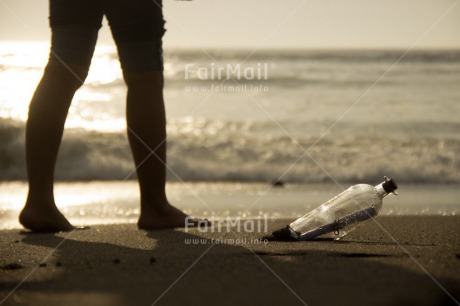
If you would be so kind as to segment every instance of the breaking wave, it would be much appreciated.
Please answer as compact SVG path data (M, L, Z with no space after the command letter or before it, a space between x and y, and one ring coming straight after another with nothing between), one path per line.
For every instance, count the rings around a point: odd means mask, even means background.
M391 127L373 124L341 123L341 128L324 134L331 122L313 123L285 123L286 131L266 122L234 122L199 119L171 120L168 124L168 164L170 168L168 175L169 180L206 181L224 181L269 182L279 178L287 182L304 182L313 183L330 181L332 177L340 182L375 181L386 175L394 177L398 182L423 183L460 183L460 166L458 154L460 150L460 140L456 132L460 127L458 123L441 123L437 124L415 123ZM87 131L80 129L68 129L65 133L57 164L56 180L114 180L135 179L134 166L125 133L121 132L108 133ZM26 180L24 157L24 123L4 119L0 124L0 180ZM406 134L397 133L403 129Z

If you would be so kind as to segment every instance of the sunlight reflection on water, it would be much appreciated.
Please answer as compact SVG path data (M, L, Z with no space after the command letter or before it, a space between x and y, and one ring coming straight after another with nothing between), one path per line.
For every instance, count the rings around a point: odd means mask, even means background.
M169 183L167 189L169 200L187 213L195 216L204 217L214 220L220 220L227 217L248 219L255 218L298 218L342 191L337 186L329 184L320 184L305 185L289 184L282 188L270 188L269 184L253 183L248 184L234 183ZM139 215L139 202L138 187L135 181L118 182L91 182L57 183L55 189L56 201L64 214L76 224L103 224L136 222ZM460 213L460 208L457 203L460 196L460 192L455 185L416 185L406 186L402 185L399 196L392 196L385 198L383 208L379 215L455 215ZM26 183L20 182L0 183L0 228L18 228L17 215L25 200L27 189Z

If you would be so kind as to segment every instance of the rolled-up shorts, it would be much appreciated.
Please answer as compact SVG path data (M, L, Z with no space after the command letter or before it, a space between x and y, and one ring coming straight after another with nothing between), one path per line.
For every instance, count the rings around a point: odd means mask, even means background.
M162 38L165 31L162 10L162 0L50 0L50 14L49 18L52 34L50 61L56 60L78 64L86 67L90 66L96 43L99 29L101 28L103 16L107 16L113 37L117 46L120 62L123 70L129 72L138 72L163 70L162 49Z

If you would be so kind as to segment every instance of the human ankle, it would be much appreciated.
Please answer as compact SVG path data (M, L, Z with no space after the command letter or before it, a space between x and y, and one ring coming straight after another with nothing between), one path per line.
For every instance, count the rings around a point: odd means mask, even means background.
M164 205L168 205L169 203L167 198L166 195L141 195L140 199L141 201L141 205L145 203L145 204L150 205L160 205L160 206Z
M30 190L27 196L26 203L30 202L31 203L55 203L54 198L54 194L52 193L46 193L32 192Z

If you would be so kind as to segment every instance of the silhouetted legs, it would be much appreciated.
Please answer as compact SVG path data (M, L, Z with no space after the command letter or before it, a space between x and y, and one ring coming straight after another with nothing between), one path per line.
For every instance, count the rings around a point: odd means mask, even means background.
M128 87L127 104L127 114L128 136L136 167L141 196L141 214L138 224L139 228L146 229L173 227L183 227L186 214L169 204L165 193L166 171L166 120L163 96L163 76L162 71L152 71L152 72L124 73L125 80Z
M26 129L26 158L29 183L29 191L26 204L20 215L20 221L23 226L34 231L68 231L74 228L58 210L55 203L53 191L54 170L68 109L76 91L82 84L87 74L87 68L72 64L65 65L52 61L48 65L31 101ZM141 214L138 224L139 228L144 229L183 227L185 223L186 214L169 204L165 193L166 171L166 122L163 98L163 76L161 71L125 74L125 79L128 86L127 109L128 136L136 167L141 195Z
M29 115L26 126L26 158L29 188L26 204L20 215L21 224L34 231L49 231L70 230L74 228L59 211L55 204L53 190L54 169L69 106L76 91L82 84L87 75L88 68L73 64L63 64L57 61L50 61L45 69L44 74L34 94L29 107Z

